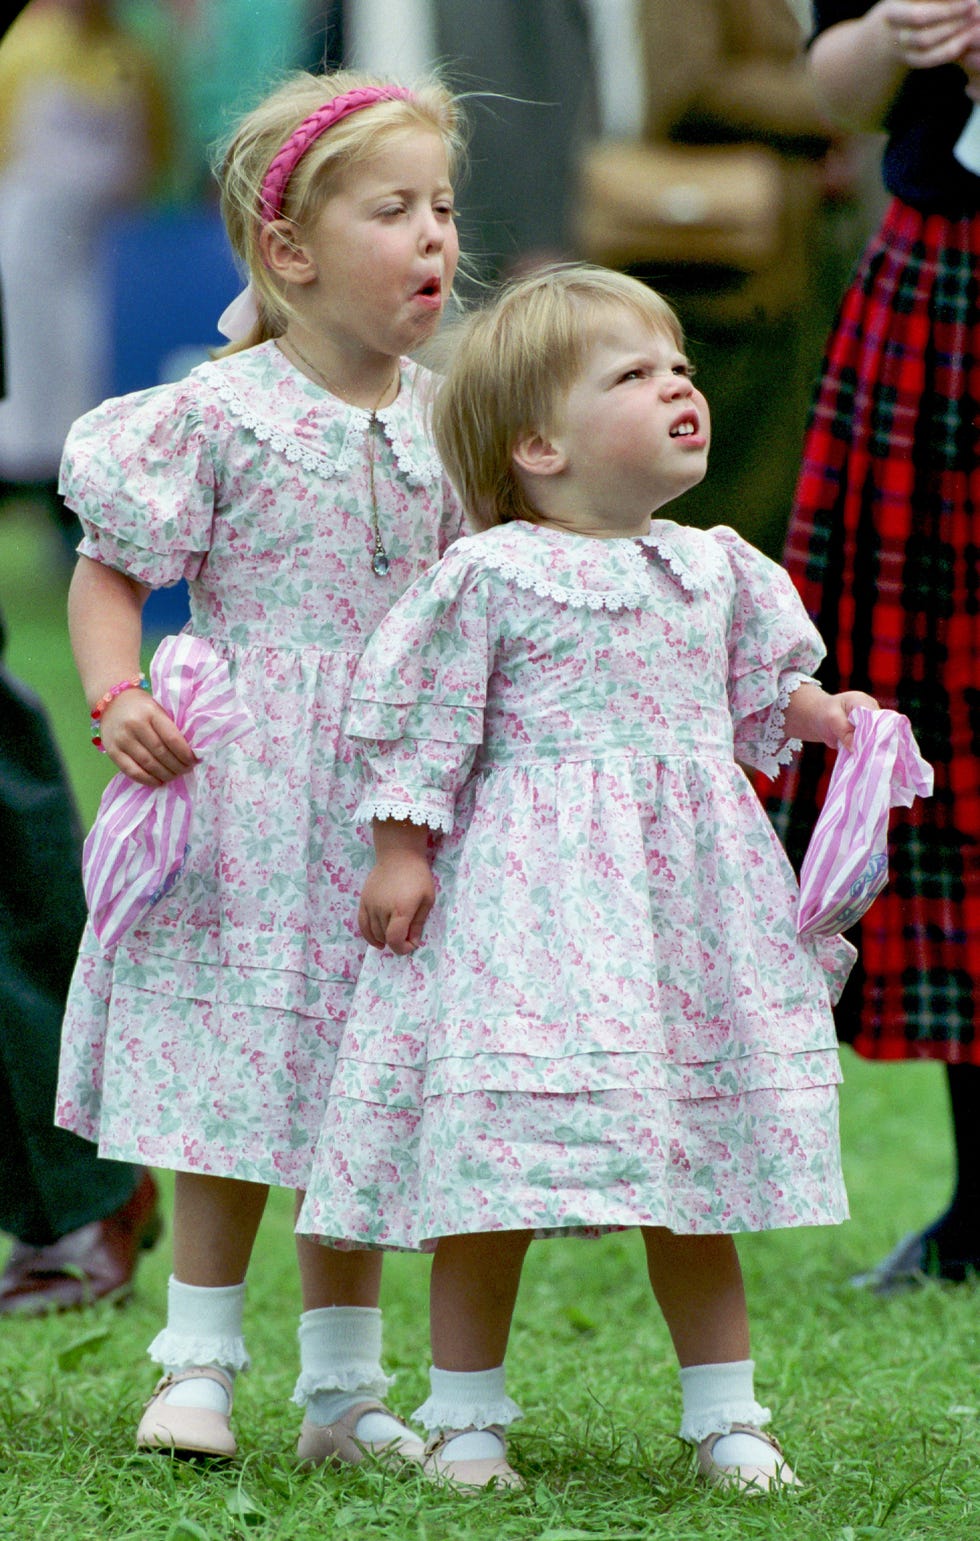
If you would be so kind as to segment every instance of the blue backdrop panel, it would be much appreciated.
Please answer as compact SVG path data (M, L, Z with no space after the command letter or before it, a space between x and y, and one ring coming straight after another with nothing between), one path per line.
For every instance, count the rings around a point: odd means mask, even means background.
M216 330L217 317L242 286L217 209L206 207L186 210L144 211L115 218L106 228L103 245L104 287L109 308L108 395L116 396L181 377L226 341ZM152 594L143 613L146 632L157 635L179 630L188 617L186 588L183 584Z

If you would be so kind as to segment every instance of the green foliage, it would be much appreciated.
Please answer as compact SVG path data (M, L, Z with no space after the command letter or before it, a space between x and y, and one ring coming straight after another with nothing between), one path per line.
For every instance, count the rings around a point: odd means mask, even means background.
M301 1414L289 1401L295 1374L298 1298L288 1193L273 1193L250 1274L245 1321L254 1369L239 1384L235 1424L243 1454L235 1466L197 1466L134 1452L133 1432L156 1373L144 1355L164 1312L169 1260L165 1243L142 1264L132 1304L39 1321L5 1321L0 1328L0 1532L11 1541L318 1541L329 1536L409 1541L796 1541L967 1541L976 1534L980 1500L980 1301L976 1286L930 1289L884 1302L856 1294L846 1280L942 1206L952 1177L942 1070L932 1065L868 1066L846 1052L841 1124L853 1219L842 1227L748 1236L740 1243L752 1312L758 1391L805 1486L798 1494L748 1500L704 1491L692 1481L690 1455L676 1439L679 1399L673 1353L646 1283L637 1235L539 1243L529 1255L509 1357L509 1388L526 1411L512 1438L513 1458L527 1481L525 1492L459 1496L430 1486L412 1471L394 1477L379 1468L299 1473L292 1457ZM87 743L86 716L64 632L65 579L35 514L0 507L0 599L10 630L10 664L43 695L50 709L88 821L107 772ZM390 1400L408 1414L425 1395L427 1259L395 1255L385 1263L386 1360L398 1377Z

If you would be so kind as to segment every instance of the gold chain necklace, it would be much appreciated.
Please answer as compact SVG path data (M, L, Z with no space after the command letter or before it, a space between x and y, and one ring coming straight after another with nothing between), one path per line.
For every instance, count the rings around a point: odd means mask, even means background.
M400 380L400 366L396 364L395 374L382 391L375 406L369 412L366 440L372 527L374 544L371 562L372 571L379 577L386 577L390 570L390 561L381 537L375 480L374 429L380 425L377 415L381 402L393 386L397 397L397 387ZM290 338L287 345L305 367L328 392L339 399L343 399L317 367ZM286 339L279 337L280 348Z

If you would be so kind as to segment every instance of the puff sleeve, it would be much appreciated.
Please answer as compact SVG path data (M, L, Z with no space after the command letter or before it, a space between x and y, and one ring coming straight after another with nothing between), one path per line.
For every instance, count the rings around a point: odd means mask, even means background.
M801 749L800 740L786 740L782 726L790 695L800 684L810 680L827 651L786 571L728 528L720 527L709 531L725 552L735 584L728 638L728 697L734 729L735 758L771 777Z
M483 737L484 711L491 660L488 620L488 585L469 558L471 540L463 539L401 597L373 635L355 673L346 725L347 734L358 742L370 776L370 786L357 811L358 819L401 818L447 832L452 829L456 794L470 770Z
M216 479L208 436L189 381L181 381L106 401L74 423L67 438L61 464L60 490L68 506L76 512L84 529L80 552L154 588L197 577L212 541Z

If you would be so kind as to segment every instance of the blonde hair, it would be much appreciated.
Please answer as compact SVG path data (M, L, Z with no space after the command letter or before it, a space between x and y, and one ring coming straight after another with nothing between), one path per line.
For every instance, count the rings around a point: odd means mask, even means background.
M238 123L226 144L219 149L215 172L221 194L221 212L235 258L252 283L259 321L247 337L217 351L228 354L281 335L294 313L284 287L265 266L259 248L261 186L272 161L304 119L333 98L361 88L390 86L395 82L365 72L346 70L320 76L300 70L289 76ZM346 171L378 154L394 136L421 129L435 133L445 145L450 177L455 178L465 155L465 122L460 104L436 76L412 86L412 98L385 100L341 119L314 141L293 170L284 193L281 216L293 223L302 238L327 199L339 188Z
M612 310L628 311L645 328L668 336L681 351L684 337L677 315L661 295L639 281L618 272L585 264L569 264L544 269L506 286L491 304L466 316L446 333L445 348L448 360L433 410L433 431L437 449L475 528L484 529L514 520L534 520L539 517L515 471L512 457L516 440L526 433L552 431L562 401L581 371L599 323Z

